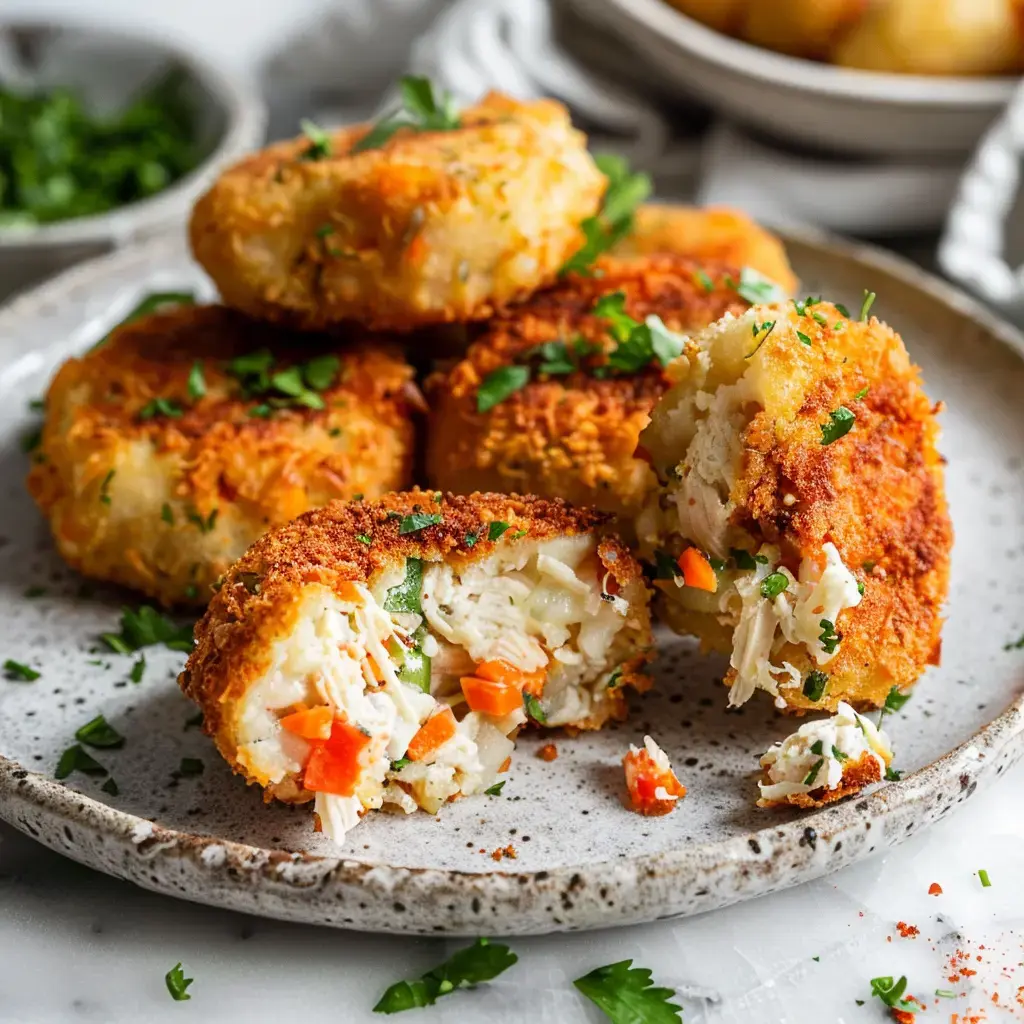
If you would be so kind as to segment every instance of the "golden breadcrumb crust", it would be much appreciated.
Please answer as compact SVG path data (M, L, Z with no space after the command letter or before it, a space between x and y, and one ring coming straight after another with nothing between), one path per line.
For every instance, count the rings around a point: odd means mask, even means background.
M229 569L195 629L195 648L178 680L184 692L204 710L204 730L214 738L222 755L239 773L247 773L236 757L235 722L240 703L251 686L263 677L272 661L273 645L295 629L306 587L322 587L340 594L345 582L372 583L382 574L404 565L410 556L460 566L489 557L499 546L591 533L599 534L597 557L631 607L631 614L640 624L634 629L637 656L625 665L617 687L609 690L614 718L625 712L624 685L646 690L651 683L643 672L652 640L647 602L649 597L639 565L621 541L606 532L610 516L530 496L483 494L460 496L429 491L388 494L374 502L332 502L264 535ZM402 535L402 518L416 513L439 514L443 521ZM488 540L488 525L498 520L510 525L497 542ZM599 723L582 722L576 728L596 727Z
M133 587L166 604L206 604L213 581L266 529L333 499L362 493L371 497L409 484L413 441L412 409L422 401L399 349L382 341L344 344L335 340L285 334L218 306L183 306L121 327L101 346L62 365L48 390L43 437L28 478L29 490L51 525L57 547L68 564L85 575ZM228 359L266 348L275 355L275 371L322 354L337 355L341 367L330 387L320 393L326 408L270 408L267 396L244 397L240 381L227 372ZM155 398L174 403L182 415L141 417ZM188 379L200 363L206 395L193 400Z
M798 283L790 265L782 241L776 236L739 211L727 208L707 208L670 204L646 204L636 210L632 231L611 250L611 255L625 257L667 253L728 266L753 268L776 283L788 294L794 293Z
M332 133L332 155L310 160L310 141L302 138L269 146L226 171L195 207L189 229L194 255L215 281L225 302L253 315L301 328L320 328L351 318L377 328L411 329L419 325L483 318L552 281L562 264L583 243L579 223L596 212L607 181L586 151L584 134L572 128L566 108L551 99L521 103L495 93L461 113L462 127L449 131L400 131L379 148L350 152L370 129L364 124Z
M943 460L938 450L938 411L923 390L919 369L910 360L899 334L873 316L867 323L848 319L834 305L819 302L800 317L790 307L756 307L754 320L778 322L757 353L771 382L766 406L756 413L742 435L743 465L730 496L736 507L731 522L747 531L756 542L779 545L784 566L796 576L802 557L822 558L822 545L832 541L845 564L865 587L861 603L842 612L834 626L843 636L835 657L821 668L830 678L822 701L812 702L799 687L780 689L791 709L834 709L840 700L861 708L882 706L891 687L910 688L927 665L939 663L943 604L948 591L952 530L944 490ZM686 612L673 605L667 615L675 628L701 636L710 646L730 651L729 633L713 617ZM853 427L844 437L824 445L821 427L841 405L856 415ZM802 646L786 644L773 658L775 664L789 661L805 675L817 667ZM731 668L724 681L730 686L736 674Z
M868 785L881 781L883 774L877 758L866 751L857 761L844 766L842 780L836 788L819 787L804 793L793 794L784 798L773 800L762 798L757 799L757 807L770 808L792 806L803 808L820 808L858 793ZM766 774L763 781L767 784L771 781Z
M427 453L427 478L437 486L455 491L508 490L562 498L576 505L589 505L627 517L636 513L658 481L647 462L634 454L651 409L668 386L662 366L654 361L641 372L598 379L586 369L564 376L534 375L529 384L483 414L477 411L477 391L486 376L500 367L523 361L524 354L535 345L559 339L570 345L579 336L605 352L616 347L605 320L590 312L599 297L621 290L626 295L626 311L639 322L656 313L672 331L698 330L728 311L741 312L749 306L724 280L736 280L739 271L664 254L628 259L604 258L599 264L600 277L572 277L491 321L486 331L450 371L433 374L426 386L431 411ZM705 273L711 290L697 278Z

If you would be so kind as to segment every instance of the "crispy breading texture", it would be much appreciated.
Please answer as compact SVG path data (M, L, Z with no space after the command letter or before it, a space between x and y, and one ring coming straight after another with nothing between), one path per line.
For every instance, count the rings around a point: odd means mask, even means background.
M463 496L427 491L388 494L374 502L332 502L264 535L229 569L195 630L195 647L179 679L182 690L204 710L204 729L237 772L246 773L236 757L235 717L245 693L268 671L275 641L293 632L306 587L323 587L340 594L346 582L371 583L382 574L399 567L410 557L464 565L488 557L501 545L591 533L599 535L597 558L621 592L643 586L641 567L621 541L606 532L611 518L605 514L531 496L484 494ZM651 685L644 671L651 637L646 599L632 610L639 619L637 656L624 666L618 685L607 694L614 699L613 718L625 714L624 685L643 690ZM403 534L403 517L418 513L441 515L441 522ZM510 525L499 541L488 540L488 525L498 520ZM596 727L598 723L576 723L577 728Z
M413 440L412 412L421 399L399 349L383 340L345 344L328 339L286 335L221 306L183 306L121 327L101 346L62 365L48 391L42 440L28 478L29 490L51 525L57 547L69 565L88 576L131 586L166 604L205 604L212 584L267 528L333 499L363 493L370 498L410 483ZM266 349L275 355L275 372L319 355L337 356L339 369L329 387L319 393L325 408L275 408L264 394L246 397L240 380L228 372L229 359ZM206 393L194 399L188 383L192 373L200 372ZM154 413L153 399L162 399L177 416Z
M351 318L377 328L410 329L421 325L483 318L552 281L563 263L582 244L581 221L596 213L606 182L586 150L584 135L572 128L566 108L551 99L521 103L495 93L462 112L460 129L424 132L404 129L378 148L351 152L370 128L364 124L332 133L330 155L310 160L310 140L298 139L269 146L226 171L194 208L190 230L193 251L229 304L256 316L302 328L320 328Z
M738 270L664 254L629 259L605 258L598 263L599 277L573 277L490 322L487 329L453 368L428 378L427 389L431 412L427 454L427 475L434 485L455 491L510 490L559 498L629 517L636 513L657 482L648 462L635 455L639 435L668 384L662 366L654 361L639 373L596 378L589 369L603 361L604 355L584 361L584 368L563 376L536 373L528 384L483 414L477 410L477 391L483 379L500 367L522 362L530 348L557 339L570 346L580 337L603 354L615 347L607 320L591 313L599 297L621 290L626 296L626 312L639 322L655 313L669 329L683 333L703 327L726 312L741 312L749 305L724 281L737 278Z
M780 239L739 211L723 207L704 208L672 204L644 204L636 210L632 231L611 250L611 255L625 257L669 253L699 261L735 267L751 267L775 282L788 294L794 293L798 283Z
M795 806L806 809L822 807L858 793L866 787L881 780L883 776L877 757L866 751L858 760L844 766L841 783L833 789L822 786L803 793L793 794L785 798L773 800L762 798L757 799L757 806L763 808L773 808ZM769 781L766 775L764 780Z
M873 316L867 323L846 318L833 304L818 303L801 315L791 305L755 307L752 320L777 322L751 359L761 360L767 389L764 403L741 434L742 466L729 495L735 506L730 522L758 543L779 545L783 564L795 575L804 556L821 561L823 544L833 542L843 561L865 587L860 604L841 613L835 627L843 637L835 657L821 668L830 678L823 699L815 704L798 687L780 689L790 709L833 709L842 699L857 707L880 707L893 685L906 691L928 665L939 663L942 608L948 589L952 530L944 490L943 460L938 451L938 411L923 390L919 369L911 361L899 335ZM732 631L721 626L714 615L686 611L670 600L665 604L673 627L700 636L708 646L729 652ZM823 443L822 426L841 405L855 414L853 429L832 443ZM659 447L658 413L643 439L663 473L680 457ZM790 662L804 675L816 667L802 646L787 644L775 655L775 663ZM724 681L730 686L736 675L731 669ZM686 375L682 359L673 371Z

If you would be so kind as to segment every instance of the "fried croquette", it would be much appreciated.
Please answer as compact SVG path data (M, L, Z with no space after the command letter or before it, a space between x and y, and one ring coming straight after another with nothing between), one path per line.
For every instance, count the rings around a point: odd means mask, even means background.
M410 329L421 325L482 319L550 282L584 238L579 223L596 214L606 183L564 107L551 99L522 103L495 93L461 113L461 127L445 131L400 130L375 148L358 149L371 130L366 124L332 133L326 153L304 138L273 145L227 170L194 208L190 230L193 254L215 281L225 302L251 315L311 330L352 318L375 328Z
M29 490L50 524L58 549L69 565L88 576L133 587L165 604L206 604L212 584L266 529L338 497L374 496L409 485L413 442L412 411L422 400L399 350L383 341L349 344L282 333L220 306L183 306L118 328L101 346L62 365L48 391L42 440L28 479Z
M759 689L769 692L783 709L835 709L841 700L862 708L882 705L893 686L904 691L939 657L942 604L947 592L952 531L946 505L936 412L898 334L876 319L861 323L830 303L812 300L753 308L739 317L727 316L694 338L694 347L669 367L674 384L661 400L641 438L663 483L636 525L643 552L656 566L668 624L729 655L730 703L740 705Z
M886 734L869 719L859 714L846 703L840 702L835 716L806 723L782 742L774 744L760 759L765 778L758 783L760 791L758 806L765 807L792 805L803 807L819 807L857 793L865 787L886 777L893 759L892 747Z
M619 347L609 319L593 311L600 300L619 291L625 296L624 312L640 326L655 315L670 332L685 332L701 328L727 311L741 312L749 305L734 289L740 273L666 254L630 259L604 258L593 277L575 276L491 321L484 332L452 370L429 377L426 388L431 411L427 453L427 475L433 485L455 491L508 490L554 497L630 517L636 515L658 481L647 462L636 455L637 441L653 406L668 387L663 364L654 356L629 372L608 372L609 353ZM507 373L521 373L522 386L491 407L480 407L492 383Z
M643 670L651 644L648 593L639 565L622 543L606 531L607 515L530 497L476 494L462 497L414 490L372 502L334 502L266 534L230 569L195 631L196 645L179 682L204 711L204 726L231 767L272 797L295 804L313 800L322 828L338 842L366 811L384 806L412 813L418 806L434 813L445 801L487 790L507 767L516 733L530 719L541 724L595 727L624 713L623 686L648 687Z
M751 267L779 285L787 295L795 292L797 282L780 239L742 213L728 208L706 208L669 204L644 204L634 214L632 230L611 251L611 255L627 257L666 253L733 267Z

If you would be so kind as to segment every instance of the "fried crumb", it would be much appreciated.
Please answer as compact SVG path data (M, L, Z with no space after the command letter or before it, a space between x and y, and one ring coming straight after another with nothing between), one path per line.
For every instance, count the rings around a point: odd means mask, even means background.
M538 750L536 756L545 761L550 762L556 760L558 756L558 751L555 743L547 743Z
M896 926L897 930L902 938L913 938L920 934L919 928L916 926L905 923L907 922L899 921Z
M511 844L503 848L498 848L491 852L491 856L494 861L499 862L504 858L513 859L517 859L517 852L513 845Z

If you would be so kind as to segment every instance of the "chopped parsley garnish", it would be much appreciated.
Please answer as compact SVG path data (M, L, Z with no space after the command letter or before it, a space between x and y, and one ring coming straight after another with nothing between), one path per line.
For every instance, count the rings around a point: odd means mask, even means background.
M53 776L58 780L63 780L76 771L89 775L103 775L108 774L106 768L92 757L80 744L75 744L64 751L59 760Z
M821 700L825 692L829 677L828 675L818 670L813 670L808 675L804 681L802 691L805 697L812 701L816 702Z
M528 534L528 529L521 529L512 534L510 539L515 540L520 539Z
M860 311L859 320L866 321L869 313L876 299L876 293L865 288L863 294L863 299Z
M267 348L236 357L227 364L227 372L239 381L245 398L266 397L265 401L251 409L249 415L267 419L275 408L304 407L316 410L324 409L325 403L319 392L330 388L340 367L340 360L335 356L328 355L316 357L305 363L291 365L282 370L271 372L275 358Z
M822 619L818 622L823 632L818 636L824 650L828 654L834 654L838 646L842 639L842 634L836 631L833 623L827 619Z
M586 276L592 276L592 266L600 255L610 249L632 230L635 210L650 195L652 187L650 176L640 173L632 173L626 160L617 155L603 154L595 157L595 162L608 181L601 209L597 215L585 219L580 226L584 236L584 244L566 262L559 271L560 276L573 272Z
M956 993L950 990L936 989L934 993L936 997L941 998L953 999L957 998Z
M423 577L423 561L418 558L407 558L405 568L405 576L403 582L392 588L388 591L384 604L384 610L394 612L405 612L422 614L421 599L421 593Z
M849 760L849 756L841 751L834 743L831 748L832 758L841 763Z
M415 512L401 517L398 534L403 535L418 532L430 526L438 525L443 522L443 516L438 513L431 513Z
M1002 649L1005 651L1024 649L1024 633L1017 640L1004 644Z
M101 481L100 490L100 503L110 506L111 502L111 497L109 493L109 487L116 473L116 469L110 469Z
M681 1008L670 1001L676 995L673 989L653 986L652 973L649 969L632 967L633 961L629 959L598 968L573 981L574 986L593 1003L615 1024L682 1024Z
M125 741L123 736L106 721L102 713L76 731L75 738L81 743L100 749L122 747Z
M337 376L341 366L341 360L336 356L327 354L312 358L301 366L302 375L307 385L315 391L324 391L331 387Z
M181 777L194 777L203 774L205 767L204 762L197 758L187 757L183 757L180 762L178 772Z
M203 364L202 360L195 360L189 374L187 386L190 398L195 401L205 396L207 392L207 388L203 368Z
M770 574L763 579L761 583L761 594L766 598L774 598L781 594L788 588L789 578L782 572L777 571Z
M886 769L884 778L888 781L900 781L902 778L902 771L894 769L890 765Z
M488 526L487 540L492 541L497 541L506 531L510 529L510 525L503 521L492 521Z
M413 761L406 757L402 757L390 762L390 770L393 772L399 772Z
M814 297L809 295L806 299L802 300L796 299L792 300L797 315L802 316L806 315L809 308L821 302L821 296Z
M501 795L502 790L507 780L501 780L485 790L485 795L493 796L497 796Z
M714 285L713 281L707 273L703 269L699 269L694 272L694 280L702 287L705 292L710 293L714 291Z
M849 318L850 314L847 307L843 304L838 302L834 304L836 308L844 317Z
M854 395L854 400L861 400L868 394L869 390L869 386L865 386Z
M371 537L366 534L356 534L356 539L360 542L366 545L370 545L372 542Z
M807 335L800 331L796 331L797 337L803 344L807 346L811 346L812 344L811 338Z
M744 299L753 305L782 302L786 297L784 291L774 282L750 267L742 267L740 275L740 279L735 288L736 292Z
M174 651L191 652L193 645L191 625L179 626L149 605L141 605L136 612L126 607L122 611L120 634L107 633L101 635L101 639L115 652L124 654L131 653L147 646L162 644Z
M755 321L752 325L752 334L756 342L755 347L743 358L748 359L757 353L774 329L776 325L776 321L772 320L759 324Z
M482 381L477 392L477 412L485 413L527 385L530 378L530 367L521 365L507 365L490 372Z
M876 996L886 1005L896 1010L913 1011L918 1008L916 1004L905 1000L901 998L907 987L907 976L902 976L894 983L892 976L874 978L870 980L872 995Z
M466 546L472 548L479 541L479 534L475 532L470 532L465 535L464 540Z
M812 311L810 315L817 322L823 325L827 325L828 321L824 315L818 311Z
M607 356L607 368L626 373L637 373L656 359L664 367L681 354L684 342L683 336L668 329L658 315L649 315L642 324L625 312L626 295L619 290L603 296L593 305L593 315L609 320L609 332L618 345Z
M549 341L531 347L522 354L525 360L538 359L537 372L553 376L563 376L573 373L578 369L577 352L573 351L563 341Z
M327 132L311 120L304 118L299 121L303 133L310 141L310 145L300 154L299 159L306 161L316 161L332 156L332 142Z
M40 678L41 673L27 665L12 659L7 659L3 664L3 670L6 678L10 680L34 681Z
M819 739L810 747L810 752L814 754L819 756L823 755L823 741Z
M658 548L654 553L655 559L655 579L673 579L682 575L682 571L674 558L668 553Z
M866 587L863 581L857 581L856 585L859 595L863 596L865 592Z
M193 983L194 979L185 977L182 968L182 963L178 962L165 976L166 987L172 998L176 1001L185 1001L192 998L187 991L188 987Z
M173 511L169 503L163 503L161 511L161 517L162 521L173 526L175 521Z
M902 694L897 686L893 686L887 694L881 713L883 717L886 713L894 713L900 710L907 702L911 698L911 694Z
M506 945L498 943L491 944L486 938L478 938L475 943L457 952L442 964L414 980L398 982L388 988L373 1009L376 1013L392 1014L411 1009L434 1005L439 997L447 995L461 988L471 988L496 977L514 965L519 958Z
M982 869L978 871L978 876L982 887L991 887L992 884L987 871L988 870Z
M462 127L461 121L455 109L453 97L444 90L436 98L431 82L428 78L408 75L402 77L399 84L403 107L375 124L351 149L352 154L379 148L388 142L396 132L402 129L409 129L415 132L456 130Z
M107 778L107 779L100 788L104 792L110 795L115 796L119 795L119 789L118 785L112 776Z
M208 517L204 518L196 509L191 509L187 510L186 515L187 520L197 526L201 533L205 534L213 531L220 509L214 508L210 513Z
M130 681L137 684L141 682L146 666L146 660L144 656L140 656L138 660L133 665L130 671L129 676Z
M172 418L179 418L184 414L181 406L174 400L161 397L156 397L143 406L138 415L139 419L145 421L161 416Z
M758 564L767 564L768 560L766 556L760 555L753 555L742 549L730 548L730 555L737 567L742 570L754 570Z
M708 561L712 568L717 572L724 571L727 567L727 561L719 558L709 557Z
M547 717L542 705L538 698L524 690L523 695L524 707L528 717L539 724L546 724Z
M830 445L844 436L852 429L856 418L854 413L844 406L840 405L837 409L829 413L830 421L824 424L819 424L822 436L820 442L822 446Z
M819 758L811 768L803 780L802 784L808 786L812 785L824 763L824 758Z
M269 404L262 403L253 407L249 410L248 415L253 418L260 418L267 419L271 417L274 410Z

